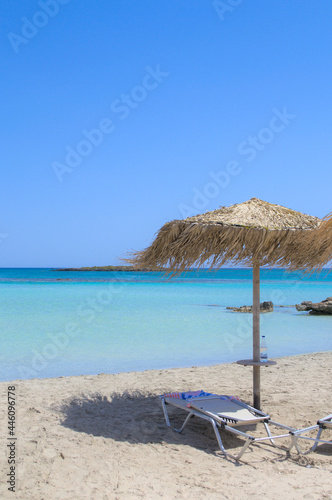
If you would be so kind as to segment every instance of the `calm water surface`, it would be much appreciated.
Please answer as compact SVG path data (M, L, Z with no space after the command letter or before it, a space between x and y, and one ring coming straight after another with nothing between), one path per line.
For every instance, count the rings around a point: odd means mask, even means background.
M248 269L224 269L212 272L205 270L187 273L170 280L160 273L114 272L62 272L49 269L1 269L0 274L0 380L7 380L104 373L184 366L211 365L250 357L252 352L251 332L252 318L250 314L241 314L228 311L225 306L252 305L252 271ZM298 313L294 307L285 307L305 300L320 301L332 295L332 274L324 271L319 275L305 276L299 273L287 273L282 270L266 270L261 270L261 301L272 300L276 306L275 311L261 316L261 331L267 338L269 353L271 357L332 350L332 316L310 316L306 313Z

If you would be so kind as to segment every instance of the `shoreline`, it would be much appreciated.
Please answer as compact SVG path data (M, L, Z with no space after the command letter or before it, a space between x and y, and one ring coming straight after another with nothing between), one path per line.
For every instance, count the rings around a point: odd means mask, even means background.
M207 364L198 364L190 366L175 366L163 368L155 368L138 370L120 371L112 373L113 372L103 372L92 374L68 375L63 375L39 377L24 379L16 378L18 379L0 380L0 384L11 383L48 380L61 379L67 379L85 377L90 377L109 376L144 373L149 372L153 373L154 372L158 373L166 371L177 370L202 369L209 369L221 366L237 364L237 361L226 361L224 362L216 363L205 365ZM290 358L294 358L319 354L332 354L332 350L326 351L317 351L308 353L296 354L268 358L269 360L278 362L280 360Z
M206 424L194 419L180 435L166 428L158 395L166 392L202 389L209 392L238 396L247 403L252 404L252 369L232 362L208 367L176 368L161 370L23 380L0 383L1 393L5 395L9 386L15 386L17 419L17 489L15 493L17 499L69 498L94 498L98 499L177 498L206 499L236 498L241 487L241 498L257 498L257 489L267 498L317 499L332 498L331 474L332 470L332 446L325 445L309 455L300 456L293 450L290 454L267 445L255 444L248 449L238 467L219 453L212 429ZM268 412L273 420L298 428L307 427L332 411L331 393L332 351L278 358L276 366L262 370L261 389L263 411ZM241 444L234 436L224 433L225 448L237 448ZM0 482L0 497L12 498L12 492L7 490L6 480ZM3 453L1 469L7 473L8 465ZM3 396L0 410L6 411L6 402ZM325 431L325 439L331 439L331 431Z
M236 365L237 361L227 362L216 363L209 365L200 364L189 366L180 366L161 368L155 368L140 370L121 371L112 373L102 372L94 374L66 375L60 375L52 377L47 377L49 376L39 378L37 377L29 379L20 379L0 380L0 385L5 384L21 382L39 381L61 379L67 379L87 377L112 376L146 373L146 372L157 373L175 370L207 369L210 369L227 365ZM327 351L317 351L309 353L296 354L269 358L269 360L278 362L278 360L285 360L289 358L294 359L306 356L330 354L332 355L332 349Z

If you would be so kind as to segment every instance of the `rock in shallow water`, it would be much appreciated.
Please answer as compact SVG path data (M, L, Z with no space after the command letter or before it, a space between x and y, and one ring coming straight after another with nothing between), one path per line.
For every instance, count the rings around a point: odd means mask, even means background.
M235 312L253 313L253 306L248 306L244 305L246 306L236 307L226 307L226 309L229 309L234 311ZM260 303L260 311L261 313L268 312L273 312L273 305L272 301L266 301L262 303Z
M332 297L328 297L328 298L318 303L313 303L310 301L304 301L300 304L296 304L296 307L297 311L309 311L309 314L313 315L318 314L332 314Z

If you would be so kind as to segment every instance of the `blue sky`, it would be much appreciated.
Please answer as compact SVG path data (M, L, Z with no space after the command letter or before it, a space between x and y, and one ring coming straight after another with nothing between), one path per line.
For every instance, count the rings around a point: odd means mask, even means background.
M3 0L1 7L1 126L0 267L50 267L118 264L118 257L147 246L160 226L166 222L256 197L321 217L331 211L332 101L331 38L332 4L321 0L315 2L304 0L269 2L265 0L186 1L182 0L97 0L31 0L19 1Z

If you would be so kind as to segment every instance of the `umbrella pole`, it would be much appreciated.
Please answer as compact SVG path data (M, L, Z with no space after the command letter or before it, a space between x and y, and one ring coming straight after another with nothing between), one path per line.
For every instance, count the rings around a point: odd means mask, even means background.
M260 266L258 261L254 261L253 266L253 362L260 362ZM259 410L260 410L260 366L253 366L253 385L254 399L253 406Z

